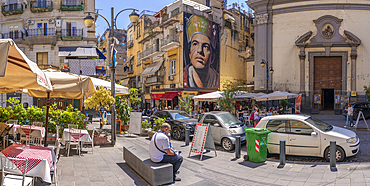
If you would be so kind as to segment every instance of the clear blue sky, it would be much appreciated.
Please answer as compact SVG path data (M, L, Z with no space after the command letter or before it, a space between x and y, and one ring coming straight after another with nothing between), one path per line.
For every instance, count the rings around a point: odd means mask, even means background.
M95 0L95 8L99 10L99 14L103 15L110 23L111 7L114 7L115 16L120 10L127 8L134 8L139 10L138 14L143 10L148 10L157 12L167 5L175 1L176 0ZM120 29L126 29L130 22L129 17L130 11L123 11L117 19L117 27ZM104 32L108 27L107 23L101 18L98 18L96 25L97 25L96 31L96 35L104 33ZM236 2L244 5L244 9L247 10L247 6L244 0L228 0L227 3L229 5Z

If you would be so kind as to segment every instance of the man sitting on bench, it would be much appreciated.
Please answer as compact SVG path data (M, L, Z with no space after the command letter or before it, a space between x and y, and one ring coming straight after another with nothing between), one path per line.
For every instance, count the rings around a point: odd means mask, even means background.
M156 133L151 140L149 148L149 153L151 160L151 161L159 163L171 163L173 166L173 181L181 181L181 179L177 177L176 178L176 174L181 165L182 161L183 161L183 157L179 155L180 153L175 150L172 146L171 142L169 140L168 136L171 130L171 126L167 123L163 123L161 127L161 130Z

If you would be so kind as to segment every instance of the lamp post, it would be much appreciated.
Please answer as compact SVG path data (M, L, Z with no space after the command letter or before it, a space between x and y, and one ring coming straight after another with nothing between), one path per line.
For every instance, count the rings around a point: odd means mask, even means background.
M266 91L269 92L269 85L268 87L269 81L269 73L272 75L274 71L272 67L270 69L268 66L268 62L263 59L262 60L261 64L260 62L261 67L265 67L266 65L266 77L267 75L266 79L267 77L266 82Z
M139 11L136 9L130 8L124 9L119 12L114 17L114 7L111 7L111 23L103 16L97 13L93 12L84 12L89 14L88 15L84 18L84 23L87 28L89 28L93 26L95 21L95 18L90 15L90 13L92 13L101 16L107 23L110 28L109 35L109 37L107 41L108 47L108 65L110 62L111 66L111 93L114 99L115 97L115 66L113 58L113 56L111 53L111 49L110 40L113 40L114 34L114 27L117 28L116 24L116 20L119 14L127 10L132 10L132 12L129 16L132 23L137 23L139 16L135 11ZM113 103L111 107L111 122L112 138L111 140L113 144L114 145L116 141L116 122L115 107L115 103ZM112 48L114 48L114 41L112 41Z

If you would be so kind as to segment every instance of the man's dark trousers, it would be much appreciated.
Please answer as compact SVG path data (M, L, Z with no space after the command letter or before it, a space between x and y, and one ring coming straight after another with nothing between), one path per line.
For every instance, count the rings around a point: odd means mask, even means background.
M171 163L173 166L173 178L174 180L176 176L175 173L177 172L181 165L183 160L183 157L179 155L173 155L175 156L168 155L164 155L162 160L161 163Z

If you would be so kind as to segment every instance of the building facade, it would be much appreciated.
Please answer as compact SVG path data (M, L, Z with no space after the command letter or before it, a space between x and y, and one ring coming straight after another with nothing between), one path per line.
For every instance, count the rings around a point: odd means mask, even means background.
M10 38L14 40L19 48L26 54L29 59L37 63L42 70L50 67L77 74L90 75L96 75L95 67L100 64L104 64L104 60L98 58L105 58L96 48L95 27L87 28L84 23L85 12L95 12L95 0L56 0L32 1L10 0L1 0L0 28L0 39ZM30 104L37 104L32 102L32 98L21 96ZM7 99L8 96L2 95L2 100Z
M345 103L359 101L366 97L362 86L369 86L369 66L366 62L369 58L369 49L366 47L370 42L367 32L370 26L367 22L370 11L370 2L365 0L349 1L341 0L337 1L325 0L320 1L286 0L251 0L247 3L255 12L255 65L256 69L255 90L274 90L289 91L303 94L304 100L301 108L313 112L324 110L334 110L339 114ZM274 74L268 79L266 67L261 67L260 63L264 59L274 70Z
M210 1L198 0L193 1L187 0L177 0L161 9L157 13L141 12L138 23L129 25L127 32L127 77L128 87L142 88L143 104L145 108L156 106L175 106L179 104L178 99L186 95L194 96L222 89L222 84L227 80L239 79L253 84L253 77L248 75L248 68L253 73L252 36L250 32L250 25L252 18L244 12L235 4L229 9L225 8L223 1L215 0Z

